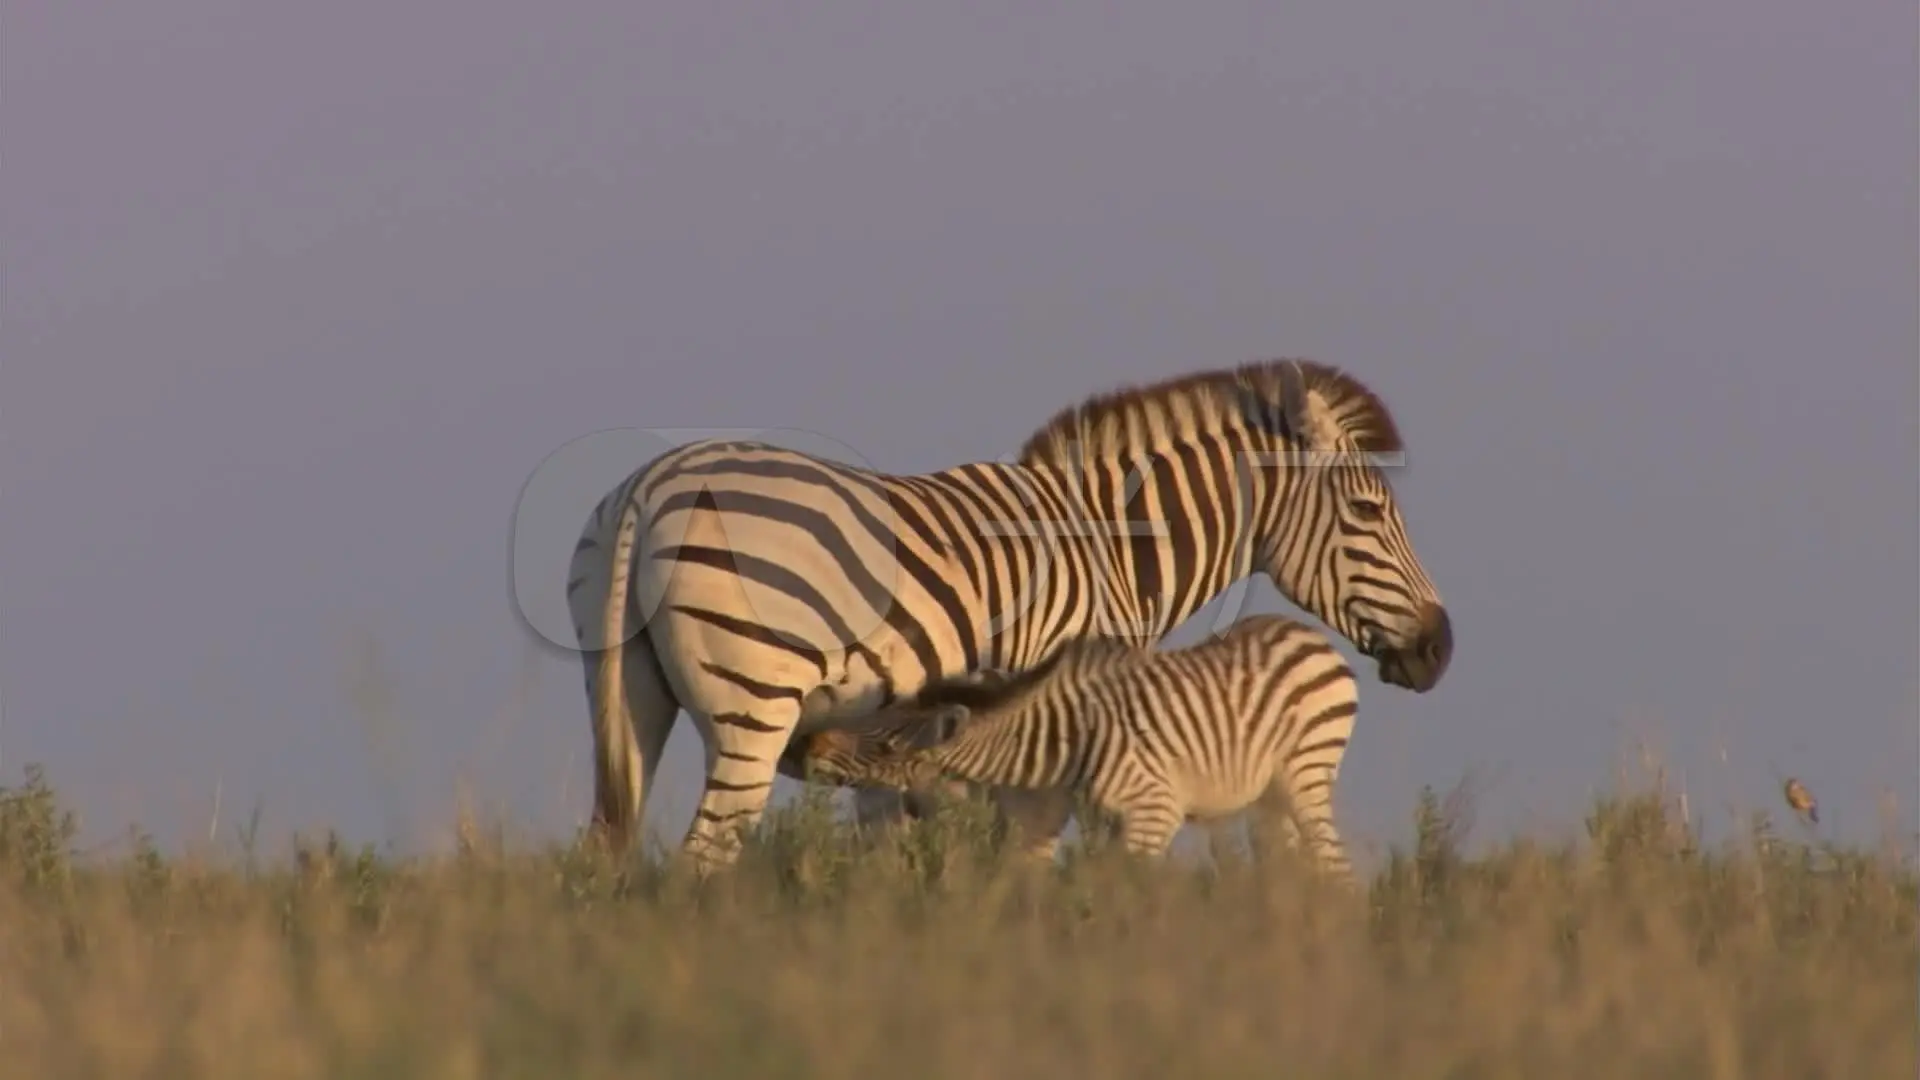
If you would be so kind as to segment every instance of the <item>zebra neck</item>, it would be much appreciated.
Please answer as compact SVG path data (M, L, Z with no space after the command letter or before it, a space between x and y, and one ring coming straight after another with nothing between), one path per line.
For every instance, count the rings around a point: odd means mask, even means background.
M1177 458L1177 448L1160 448L1101 489L1084 493L1093 542L1090 567L1096 583L1089 628L1108 636L1148 643L1160 640L1229 587L1251 575L1254 564L1254 517L1247 512L1264 498L1257 469L1251 487L1222 490L1187 490L1182 470L1160 466ZM1189 505L1218 520L1197 520ZM1217 455L1218 446L1198 451Z
M1253 489L1186 491L1183 468L1171 467L1188 443L1157 446L1120 460L1083 462L1071 468L1053 463L1011 467L1004 478L1017 491L1029 531L1008 538L1003 566L1022 568L1015 580L978 582L985 595L998 596L1011 583L1015 610L1002 611L990 598L988 618L1003 629L979 628L979 665L1017 671L1038 662L1060 642L1091 633L1144 643L1156 642L1230 586L1249 575L1255 560L1247 506L1258 505L1263 493ZM1031 564L1040 548L1045 550L1047 586L1042 588ZM1188 505L1202 507L1219 522L1193 521ZM1218 455L1222 447L1211 444L1198 452Z

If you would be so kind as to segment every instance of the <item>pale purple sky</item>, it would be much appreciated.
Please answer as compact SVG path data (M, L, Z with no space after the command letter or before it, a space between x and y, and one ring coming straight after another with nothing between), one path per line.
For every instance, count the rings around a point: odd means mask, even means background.
M1695 807L1777 805L1776 768L1808 779L1836 830L1869 835L1879 789L1920 802L1920 210L1915 17L1911 3L1270 5L1014 4L261 4L185 0L171 4L6 4L0 44L4 646L0 651L0 784L43 761L98 839L136 819L168 841L203 833L216 786L228 829L261 798L268 832L331 821L355 838L420 843L445 834L457 774L526 826L557 834L585 815L589 734L576 656L538 643L509 595L507 545L520 486L550 452L601 428L768 425L815 431L896 472L1002 457L1057 408L1117 383L1289 354L1337 363L1373 385L1396 410L1411 449L1398 485L1416 544L1453 610L1459 650L1445 685L1419 698L1366 679L1339 809L1355 836L1403 835L1416 787L1490 769L1481 827L1571 823L1638 734L1654 736L1685 773ZM697 791L697 738L683 719L649 823L677 841ZM356 648L380 648L392 700L371 706L348 693ZM554 534L552 603L587 499Z

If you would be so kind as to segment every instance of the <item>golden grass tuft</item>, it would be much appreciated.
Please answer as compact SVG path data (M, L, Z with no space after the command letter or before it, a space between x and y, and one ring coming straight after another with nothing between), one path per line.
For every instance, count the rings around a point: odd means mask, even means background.
M17 1076L329 1077L1129 1077L1632 1078L1913 1077L1920 1069L1915 1017L1920 1014L1920 889L1910 852L1870 852L1783 839L1760 817L1739 838L1705 846L1657 791L1627 792L1596 802L1579 837L1518 837L1470 858L1456 836L1462 808L1428 795L1408 841L1372 879L1367 898L1344 898L1291 863L1141 866L1107 851L1075 852L1058 872L1032 871L1001 851L980 807L965 806L892 839L855 837L816 797L777 810L732 877L700 888L675 868L616 865L582 847L518 849L471 821L448 856L395 861L327 839L300 843L295 859L169 860L143 842L129 858L93 865L69 854L73 823L38 772L0 794L0 1041Z

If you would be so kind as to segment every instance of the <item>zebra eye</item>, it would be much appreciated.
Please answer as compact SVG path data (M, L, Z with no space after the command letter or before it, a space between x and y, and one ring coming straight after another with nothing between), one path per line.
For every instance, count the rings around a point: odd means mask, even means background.
M1351 508L1355 516L1361 520L1371 522L1378 522L1384 518L1384 507L1382 503L1369 499L1357 499L1352 501Z

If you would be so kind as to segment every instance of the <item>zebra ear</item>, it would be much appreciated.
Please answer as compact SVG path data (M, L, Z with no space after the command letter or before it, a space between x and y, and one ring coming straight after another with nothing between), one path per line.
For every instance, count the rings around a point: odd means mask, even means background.
M936 741L944 743L955 737L967 722L971 714L969 707L963 704L955 703L942 706L932 719L932 726Z
M1347 449L1352 440L1322 389L1307 379L1295 364L1288 364L1281 367L1282 399L1281 405L1288 430L1292 432L1301 449L1320 452L1331 452Z
M1299 393L1289 405L1289 427L1304 444L1303 449L1321 452L1331 452L1343 449L1349 444L1349 438L1337 415L1326 400L1318 391L1309 389Z

